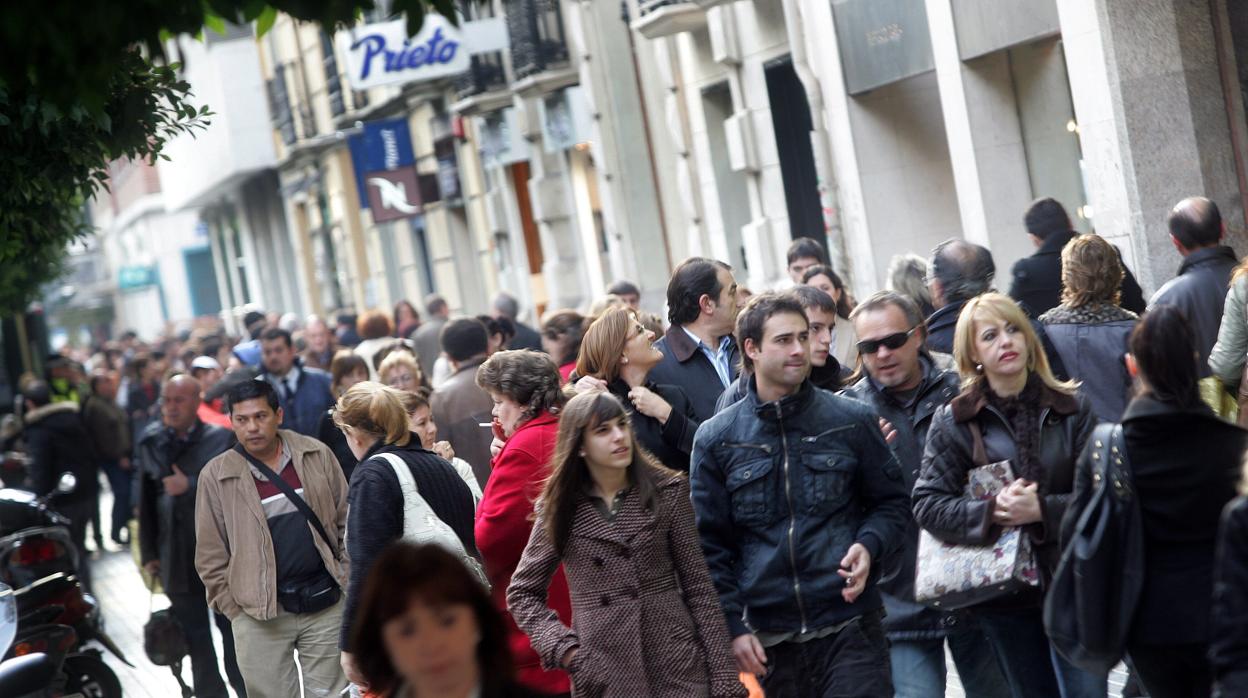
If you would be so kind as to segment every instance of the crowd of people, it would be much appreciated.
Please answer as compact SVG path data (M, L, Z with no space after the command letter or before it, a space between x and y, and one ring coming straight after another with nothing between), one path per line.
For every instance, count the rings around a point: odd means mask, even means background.
M71 535L85 556L88 529L121 545L133 529L143 569L160 580L189 642L195 695L273 697L337 695L347 687L375 697L610 696L944 696L948 655L968 697L1107 697L1108 674L1061 647L1046 625L1045 604L1091 492L1102 488L1097 424L1121 423L1122 445L1112 450L1138 512L1141 583L1121 650L1140 691L1155 698L1248 695L1248 499L1240 498L1248 433L1234 422L1237 396L1248 396L1248 266L1223 244L1226 229L1213 202L1196 196L1174 206L1167 227L1183 264L1148 302L1116 249L1099 236L1077 233L1058 201L1039 199L1023 217L1037 252L1017 263L1002 294L990 250L963 240L946 240L926 258L901 254L890 264L888 288L856 300L814 239L797 239L788 251L786 288L753 295L722 261L690 257L672 271L663 318L642 311L641 290L622 280L584 309L550 309L536 329L521 323L516 299L500 292L487 316L453 316L443 297L335 320L250 313L241 339L205 330L147 345L130 333L80 362L61 356L21 385L24 444L32 459L30 486L42 494L64 470L77 474L80 488L52 503L73 521ZM990 550L1011 531L1018 548L1017 582L934 596L918 579L979 570L933 570L932 549ZM100 472L112 490L113 510L100 522ZM213 623L221 630L227 677L219 674ZM981 483L985 471L1005 474L993 490Z

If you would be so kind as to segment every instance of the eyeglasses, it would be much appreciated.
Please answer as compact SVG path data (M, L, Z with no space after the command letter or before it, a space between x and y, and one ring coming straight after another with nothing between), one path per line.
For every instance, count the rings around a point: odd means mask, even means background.
M905 345L917 330L917 326L905 332L900 332L886 336L882 338L873 340L864 340L857 343L858 350L861 354L868 355L877 353L881 345L892 350L896 350Z

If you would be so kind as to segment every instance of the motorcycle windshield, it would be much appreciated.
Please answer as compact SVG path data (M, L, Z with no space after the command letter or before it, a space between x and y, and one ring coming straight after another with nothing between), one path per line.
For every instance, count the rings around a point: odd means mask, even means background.
M18 618L16 599L11 588L6 584L0 581L0 657L5 654L14 640L17 632Z

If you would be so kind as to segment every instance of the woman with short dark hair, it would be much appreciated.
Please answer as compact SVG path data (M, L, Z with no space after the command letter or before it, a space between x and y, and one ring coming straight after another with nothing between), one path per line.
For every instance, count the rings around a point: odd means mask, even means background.
M586 318L574 310L560 310L548 316L542 324L541 330L543 351L550 355L557 365L562 380L566 382L576 366L576 362L584 332Z
M492 399L496 446L502 443L492 462L492 467L478 511L475 532L477 546L481 553L497 607L506 613L506 591L529 537L532 526L533 506L549 473L549 464L555 448L559 413L565 402L558 367L549 355L529 350L512 350L495 353L478 368L475 381ZM532 689L552 693L566 693L571 685L564 671L545 671L529 640L508 613L506 620L520 683ZM548 590L548 605L566 623L571 621L571 613L567 585L561 572L556 572Z
M356 648L360 677L368 686L371 694L387 698L535 698L539 696L516 683L506 627L486 591L457 557L438 546L395 542L379 553L363 585L350 643Z

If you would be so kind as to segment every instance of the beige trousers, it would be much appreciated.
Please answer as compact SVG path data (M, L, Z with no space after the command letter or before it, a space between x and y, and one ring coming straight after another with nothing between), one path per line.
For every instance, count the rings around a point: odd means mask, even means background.
M300 698L300 668L304 690L301 694L306 698L335 698L348 684L341 668L338 638L342 622L343 604L342 600L322 612L310 614L294 614L281 610L276 618L266 621L259 621L242 612L232 622L238 665L243 676L249 698ZM295 658L297 652L298 668Z

